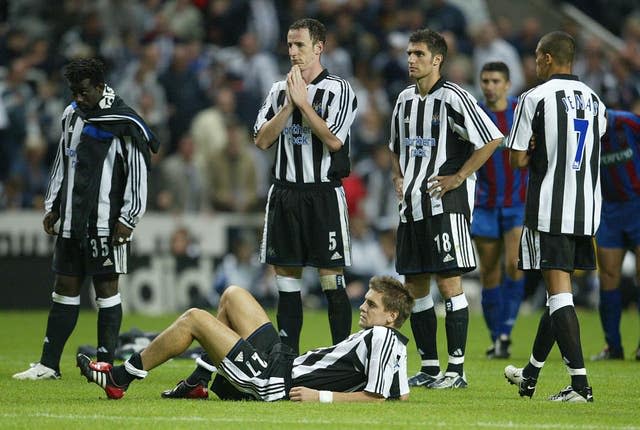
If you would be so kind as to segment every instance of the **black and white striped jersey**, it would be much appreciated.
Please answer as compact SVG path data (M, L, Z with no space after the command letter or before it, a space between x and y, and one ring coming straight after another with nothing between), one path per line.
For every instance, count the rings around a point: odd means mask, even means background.
M301 111L296 108L278 138L275 160L272 171L273 177L278 180L299 184L336 182L350 174L349 146L350 142L350 128L356 116L357 102L354 91L346 80L330 74L325 70L307 86L308 100L317 114L325 121L330 131L343 143L343 147L338 151L331 153L321 140L312 133L311 128L304 120ZM254 128L255 136L264 124L275 116L286 102L286 79L274 83L258 114Z
M87 122L80 116L73 103L65 109L62 119L62 134L52 170L45 199L45 211L57 211L60 215L60 234L66 238L80 238L88 233L96 233L100 236L109 236L116 220L133 229L146 210L147 190L147 168L143 154L129 136L120 137L110 132L97 122L108 122L111 118L104 117ZM112 120L119 123L134 119L123 116ZM136 125L142 130L144 125Z
M409 393L407 378L407 355L406 344L409 340L396 330L382 326L375 326L356 333L334 346L312 350L295 359L292 370L292 386L303 386L314 389L347 392L365 391L378 394L386 398L396 398Z
M416 85L409 86L399 94L392 117L389 148L399 156L400 170L403 176L403 198L400 208L400 221L405 222L445 213L462 213L470 220L474 201L476 177L475 173L469 176L461 186L445 194L444 198L430 197L426 191L430 179L439 175L450 175L456 173L476 150L493 140L501 138L502 134L478 104L475 98L459 86L441 78L425 97L421 96Z
M535 136L535 148L531 153L525 217L525 225L531 229L554 234L594 235L599 225L601 206L600 171L600 140L606 129L605 106L593 90L572 75L553 75L548 81L522 94L519 99L514 116L514 124L507 140L509 149L520 151L528 151L531 136Z

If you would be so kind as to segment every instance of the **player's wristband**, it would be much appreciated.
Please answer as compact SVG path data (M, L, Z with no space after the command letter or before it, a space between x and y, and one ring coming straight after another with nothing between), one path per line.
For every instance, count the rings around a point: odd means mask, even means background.
M333 401L333 392L329 391L327 391L321 390L323 391L319 391L319 399L320 403L332 403Z

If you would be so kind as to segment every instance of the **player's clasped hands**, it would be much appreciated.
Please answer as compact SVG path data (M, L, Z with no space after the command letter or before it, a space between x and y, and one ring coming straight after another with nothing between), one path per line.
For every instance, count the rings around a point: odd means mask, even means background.
M290 98L293 103L298 106L303 103L307 102L307 90L306 85L301 73L299 66L293 65L291 69L287 76L287 87Z

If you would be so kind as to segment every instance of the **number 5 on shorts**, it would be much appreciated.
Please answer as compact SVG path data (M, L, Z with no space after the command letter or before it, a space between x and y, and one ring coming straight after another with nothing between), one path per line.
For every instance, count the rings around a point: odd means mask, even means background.
M337 246L336 231L330 231L329 234L329 251L331 251L335 250Z

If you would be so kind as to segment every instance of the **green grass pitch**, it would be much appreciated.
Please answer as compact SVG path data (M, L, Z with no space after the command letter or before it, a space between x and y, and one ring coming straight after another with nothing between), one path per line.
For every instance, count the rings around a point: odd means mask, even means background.
M489 340L481 314L472 312L465 363L469 388L464 390L430 391L421 388L412 390L409 401L378 404L313 404L241 402L166 400L160 398L159 393L189 374L193 367L191 360L173 360L151 372L146 380L132 384L125 397L118 401L107 400L105 394L95 385L86 383L75 367L74 353L79 345L95 343L96 315L90 311L81 312L76 330L68 342L62 360L63 379L55 381L14 381L10 375L26 368L29 362L38 359L47 316L46 312L0 312L0 429L20 428L31 429L116 429L121 428L186 429L263 429L400 429L436 428L453 429L479 428L490 429L623 429L640 428L640 361L632 360L639 336L639 324L637 311L625 311L622 324L623 342L628 357L625 361L586 363L595 400L593 404L554 404L544 399L570 383L556 346L553 350L541 375L536 394L533 399L519 397L516 389L505 381L501 371L507 363L523 366L528 358L539 314L521 315L513 332L512 358L508 361L488 360L483 356ZM326 312L306 310L302 339L302 349L330 344ZM583 348L586 357L599 351L604 344L597 313L579 310ZM135 327L148 331L160 331L177 316L156 317L125 315L122 331ZM441 365L446 363L443 317L439 317L438 341ZM412 339L409 345L409 373L418 370L419 360ZM410 337L409 324L402 330Z

